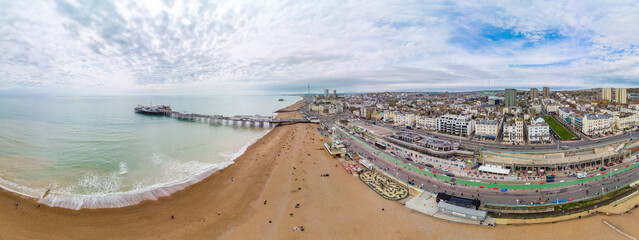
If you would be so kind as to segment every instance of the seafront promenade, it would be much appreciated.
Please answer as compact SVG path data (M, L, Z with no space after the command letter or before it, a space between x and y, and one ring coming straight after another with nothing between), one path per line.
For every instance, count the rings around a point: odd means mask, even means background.
M637 180L636 173L637 163L627 164L621 168L598 175L593 175L587 178L551 183L541 182L544 184L516 183L496 183L461 179L431 172L425 168L415 166L410 162L396 158L378 149L343 130L341 126L335 124L333 129L355 143L348 144L354 151L361 152L360 146L371 154L366 157L374 162L383 172L390 171L386 175L404 183L420 189L421 194L408 200L406 206L429 215L439 218L462 223L477 224L514 224L519 221L515 219L510 221L506 218L501 220L479 221L461 218L436 212L437 205L427 201L428 197L421 199L423 194L429 195L429 191L440 192L446 192L458 195L482 199L489 209L507 207L527 207L532 205L518 205L520 203L537 201L537 197L547 203L538 204L533 206L562 206L566 204L575 203L591 199L598 199L602 193L606 194L624 186L633 186L632 182ZM572 191L565 191L570 188L582 193L586 188L596 192L590 197L579 198L570 197ZM571 217L559 216L557 217L535 217L534 222L552 222L564 219L574 219ZM610 183L615 182L615 186L602 192L597 193L601 181ZM636 194L632 194L622 199L635 199ZM624 179L624 182L608 181L612 179ZM382 164L385 160L392 165L387 167ZM375 160L378 156L384 160L380 162ZM424 177L418 180L414 175L420 175ZM567 216L578 216L583 213L576 213ZM546 201L544 194L553 199Z
M507 184L483 182L472 181L460 179L455 179L454 182L458 184L475 187L494 188L515 190L516 189L540 189L560 187L585 183L601 179L625 172L625 171L634 170L639 164L638 162L633 164L629 164L622 168L607 173L586 178L569 181L538 184ZM444 181L450 182L453 178L448 176L431 172L414 166L389 155L384 152L374 148L374 147L351 135L336 125L334 125L339 131L377 155L402 167L426 176Z

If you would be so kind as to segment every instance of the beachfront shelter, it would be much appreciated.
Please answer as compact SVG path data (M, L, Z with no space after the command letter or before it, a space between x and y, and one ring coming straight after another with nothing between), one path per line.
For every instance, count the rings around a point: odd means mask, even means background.
M499 166L485 165L481 165L478 170L484 172L492 173L496 174L507 175L510 173L510 169L498 167Z
M438 211L444 213L459 217L465 218L473 220L477 220L481 221L486 220L487 212L470 208L467 208L451 204L444 201L440 201L437 206L438 206Z

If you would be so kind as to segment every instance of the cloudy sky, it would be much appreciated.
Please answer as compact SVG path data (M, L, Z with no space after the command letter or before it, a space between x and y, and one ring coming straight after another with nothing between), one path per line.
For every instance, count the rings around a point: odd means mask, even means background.
M600 2L596 1L443 1L260 1L125 1L83 0L36 1L0 1L0 91L120 93L167 92L184 93L304 93L309 82L312 91L319 92L326 88L347 92L402 90L416 91L477 89L485 86L527 88L531 87L574 88L637 86L639 81L639 1Z

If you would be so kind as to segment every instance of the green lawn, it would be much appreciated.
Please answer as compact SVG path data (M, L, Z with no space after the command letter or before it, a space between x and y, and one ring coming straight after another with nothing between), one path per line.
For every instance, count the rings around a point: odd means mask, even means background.
M550 127L558 136L564 140L569 140L575 138L577 137L564 127L561 123L557 122L557 120L552 117L548 116L544 116L543 118Z

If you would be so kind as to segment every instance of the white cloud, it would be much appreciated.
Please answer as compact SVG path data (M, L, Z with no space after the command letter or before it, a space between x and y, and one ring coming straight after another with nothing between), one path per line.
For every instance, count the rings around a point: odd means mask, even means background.
M491 80L504 87L526 87L548 85L557 87L620 86L637 82L639 29L639 4L634 2L605 3L574 1L527 1L517 2L449 1L410 2L330 1L313 2L299 1L231 1L219 2L197 1L86 1L68 2L60 0L56 2L13 1L0 4L0 85L0 89L81 90L124 92L146 91L159 89L201 92L257 91L280 92L304 92L307 81L317 88L330 87L345 91L411 90L469 88L480 86L482 81Z

